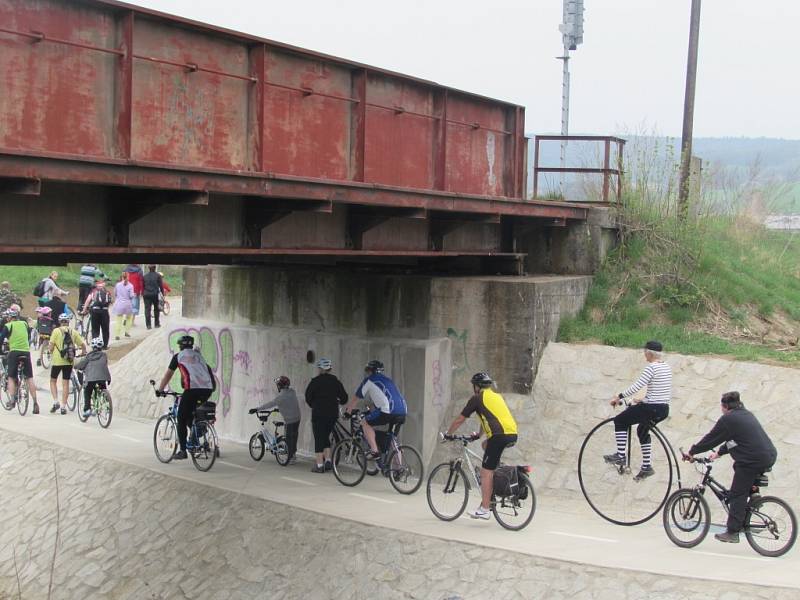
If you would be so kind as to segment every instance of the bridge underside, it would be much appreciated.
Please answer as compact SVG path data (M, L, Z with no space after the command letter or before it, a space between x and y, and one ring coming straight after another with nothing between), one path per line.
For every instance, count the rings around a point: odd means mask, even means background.
M559 228L587 219L587 208L574 204L519 200L359 183L260 174L187 170L125 161L97 161L71 157L1 153L0 158L0 210L10 218L0 232L0 258L7 263L28 264L61 263L92 259L102 261L134 260L182 264L234 264L286 262L313 264L359 263L447 271L520 273L529 243L520 240L549 227Z

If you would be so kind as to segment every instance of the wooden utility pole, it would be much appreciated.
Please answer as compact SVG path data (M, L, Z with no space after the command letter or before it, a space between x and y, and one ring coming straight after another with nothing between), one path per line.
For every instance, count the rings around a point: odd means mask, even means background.
M692 150L693 122L697 67L701 0L692 0L691 9L691 17L686 79L683 122L678 205L680 219L685 219L688 213L690 185L690 170Z

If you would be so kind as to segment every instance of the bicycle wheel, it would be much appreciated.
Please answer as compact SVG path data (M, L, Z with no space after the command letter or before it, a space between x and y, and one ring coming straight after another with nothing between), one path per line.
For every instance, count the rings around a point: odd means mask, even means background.
M111 396L108 390L98 390L94 393L97 394L96 403L95 403L98 421L101 427L108 428L111 422L113 414L113 406Z
M203 435L198 435L198 447L192 450L191 455L192 461L197 469L204 472L208 471L213 465L217 456L217 439L215 431L212 424L204 421L204 430Z
M513 495L499 498L495 497L492 507L492 511L499 524L506 529L517 531L526 527L533 518L536 507L536 498L532 483L528 477L518 474L518 492Z
M387 462L389 473L389 479L391 484L397 492L408 495L412 494L418 490L422 483L424 474L424 470L421 458L417 450L410 446L406 445L400 445L391 453Z
M166 300L164 300L163 305L162 313L166 316L170 314L171 307L169 302Z
M52 362L52 354L49 348L49 340L43 340L42 346L40 348L40 360L41 364L44 369L50 369Z
M286 466L289 461L289 454L288 445L283 437L279 437L276 442L275 446L274 451L275 458L278 464L282 466Z
M669 495L673 480L673 461L662 434L655 428L651 430L653 476L637 482L631 469L638 471L641 460L641 448L634 430L629 433L627 463L622 468L604 462L604 454L610 454L615 440L613 419L606 419L593 428L586 437L581 447L578 462L578 476L582 493L593 510L603 518L615 524L629 526L641 524L651 519L664 505Z
M0 391L0 403L4 409L9 410L9 411L13 409L12 400L8 393L8 377L7 373L4 368L0 376L0 386L3 388Z
M676 491L669 497L663 509L662 516L663 526L668 537L675 544L683 548L691 548L701 543L705 538L709 530L711 521L708 503L700 493L692 489L684 488Z
M249 442L249 452L252 459L259 462L263 457L265 452L265 441L262 433L259 432L252 435Z
M366 471L366 456L363 449L359 443L351 438L347 438L337 443L333 450L332 455L333 471L336 478L341 484L350 487L358 485L364 478Z
M173 458L179 449L176 424L171 415L163 415L158 420L155 427L153 441L155 454L159 461L163 463L169 463Z
M74 371L73 372L70 379L70 389L69 393L67 397L67 407L70 411L74 411L78 403L78 397L80 389L80 386Z
M752 548L761 555L772 557L782 556L792 548L797 538L797 521L794 513L787 503L776 497L767 496L751 501L743 531Z
M17 402L17 408L21 416L23 416L27 413L29 402L29 393L28 384L27 380L23 380L19 382L17 394L18 401Z
M467 506L469 493L469 483L466 475L461 466L450 463L442 463L432 470L427 481L426 492L428 505L435 516L444 521L453 521L463 514Z

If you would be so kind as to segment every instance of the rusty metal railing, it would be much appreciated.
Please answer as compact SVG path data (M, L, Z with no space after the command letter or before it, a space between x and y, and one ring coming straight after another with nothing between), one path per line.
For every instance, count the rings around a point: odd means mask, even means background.
M567 136L555 135L539 135L534 137L533 193L533 199L538 198L539 180L539 173L562 173L599 174L603 175L602 202L608 203L610 187L612 177L616 177L616 202L620 201L622 195L623 165L623 151L626 140L611 136L571 135ZM540 142L565 141L602 142L604 146L603 168L572 167L543 167L539 166L540 148ZM611 147L612 143L617 145L616 168L611 168Z

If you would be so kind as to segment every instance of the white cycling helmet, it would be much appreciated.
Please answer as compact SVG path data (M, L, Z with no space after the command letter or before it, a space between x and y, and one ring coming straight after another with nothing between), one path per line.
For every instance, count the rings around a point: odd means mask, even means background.
M98 350L103 348L104 346L104 342L102 337L96 337L91 340L90 344L92 349L94 350Z
M332 362L330 359L326 358L320 358L317 362L316 366L320 369L325 370L331 370L332 366Z
M68 322L71 320L71 315L70 315L66 313L61 313L58 318L59 322L59 323Z

